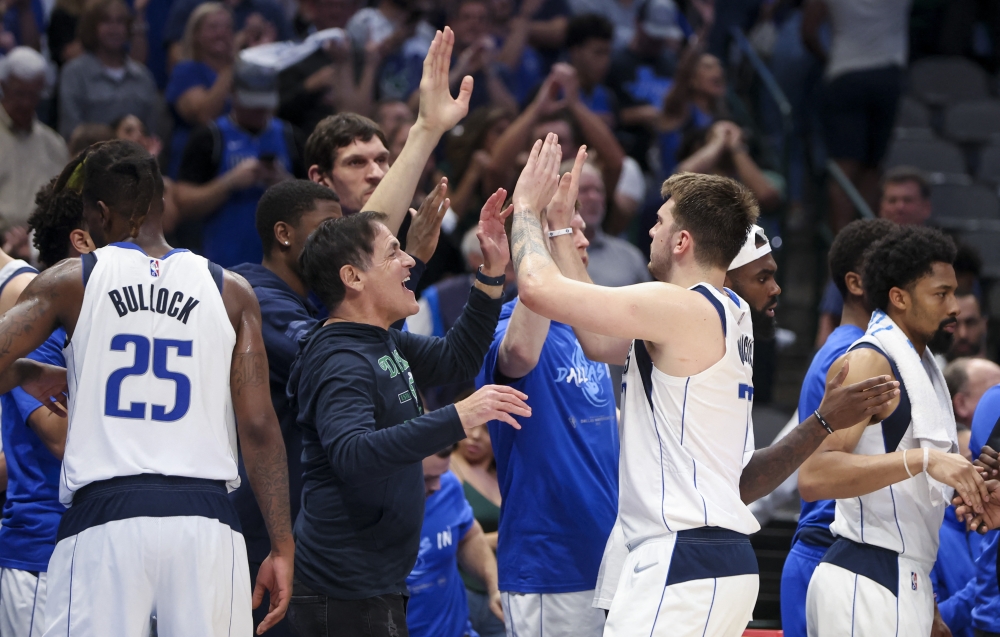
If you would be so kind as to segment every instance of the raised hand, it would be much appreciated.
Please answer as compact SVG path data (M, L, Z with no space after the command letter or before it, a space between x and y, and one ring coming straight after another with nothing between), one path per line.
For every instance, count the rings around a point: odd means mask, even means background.
M818 411L834 431L851 427L879 413L884 406L899 395L899 382L895 381L889 376L874 377L848 386L842 386L849 370L849 363L845 362L838 374L829 380ZM810 414L803 414L804 418Z
M526 404L527 395L509 386L486 385L464 400L457 402L455 406L463 427L467 431L495 420L503 421L516 429L522 428L512 416L530 417L532 412L530 407Z
M467 115L473 87L473 77L465 76L462 80L458 98L452 98L449 83L449 72L454 41L454 34L450 27L446 26L443 32L437 32L424 61L423 72L419 87L419 112L416 126L421 126L439 136L451 129Z
M504 273L510 260L509 245L504 226L505 219L513 212L513 206L503 207L507 193L505 189L500 188L489 198L482 208L477 233L484 259L483 272L486 276L497 277Z
M549 230L557 230L570 227L576 209L575 205L578 197L580 177L582 169L587 157L586 146L581 146L576 157L572 171L563 175L560 179L555 194L546 207L546 212Z
M410 208L409 212L414 216L407 234L407 252L424 263L428 262L436 250L440 234L441 224L446 213L450 206L450 199L446 198L448 179L443 177L439 183L434 189L423 201L418 211Z
M536 218L540 218L543 207L551 200L558 186L559 180L558 170L561 157L561 148L558 143L558 136L549 132L544 142L538 139L533 146L527 162L519 177L514 191L513 200L516 211L530 210Z

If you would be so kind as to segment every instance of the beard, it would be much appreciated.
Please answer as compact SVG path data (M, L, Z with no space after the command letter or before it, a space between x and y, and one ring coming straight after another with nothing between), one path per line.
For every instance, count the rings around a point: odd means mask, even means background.
M941 354L947 354L951 348L955 336L953 332L946 331L944 328L945 326L957 323L957 319L950 317L941 322L938 329L927 345L932 353Z
M770 316L766 313L767 309L759 311L751 307L750 311L753 327L754 337L755 341L769 341L774 340L776 333L776 317Z

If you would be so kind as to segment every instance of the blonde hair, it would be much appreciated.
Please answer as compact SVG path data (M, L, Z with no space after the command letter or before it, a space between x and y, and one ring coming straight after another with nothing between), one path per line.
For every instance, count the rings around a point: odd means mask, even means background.
M207 17L217 12L224 12L233 17L230 9L220 2L211 1L198 5L188 18L181 43L182 47L182 59L189 60L200 60L202 53L196 41L197 35Z

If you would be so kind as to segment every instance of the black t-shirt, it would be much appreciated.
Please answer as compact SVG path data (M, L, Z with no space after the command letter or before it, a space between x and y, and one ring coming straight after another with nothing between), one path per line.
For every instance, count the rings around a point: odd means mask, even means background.
M184 150L177 180L201 185L209 182L219 176L219 165L221 157L221 148L217 147L220 142L214 124L199 126L192 133ZM307 169L303 162L305 139L301 132L293 126L289 126L291 133L285 138L292 166L292 173L296 178L303 179L307 178Z

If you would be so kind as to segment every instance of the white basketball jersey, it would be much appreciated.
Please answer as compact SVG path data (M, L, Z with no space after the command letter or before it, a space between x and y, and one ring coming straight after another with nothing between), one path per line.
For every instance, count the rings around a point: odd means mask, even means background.
M629 550L649 539L692 528L717 526L748 535L759 530L759 524L740 498L739 485L742 469L754 451L751 411L753 394L752 377L753 334L748 305L730 291L722 292L705 283L690 288L705 295L718 310L726 344L725 355L708 369L690 377L672 377L655 368L643 341L634 340L626 363L621 406L621 449L619 515Z
M236 336L221 297L222 269L187 250L175 250L156 260L133 244L112 244L83 257L85 293L75 331L65 350L69 390L69 424L60 487L60 500L69 506L76 490L92 482L128 475L157 474L227 481L231 490L239 486L236 430L230 390L230 367Z

